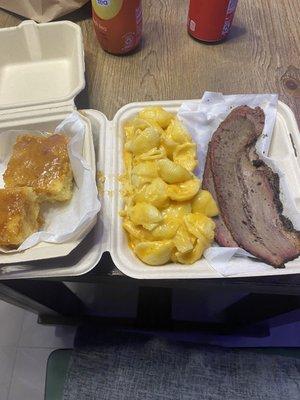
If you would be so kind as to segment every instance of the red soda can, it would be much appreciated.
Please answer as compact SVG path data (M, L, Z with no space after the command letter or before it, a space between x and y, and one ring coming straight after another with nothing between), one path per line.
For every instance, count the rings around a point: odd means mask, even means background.
M188 19L188 30L189 34L200 41L211 42L220 41L226 37L230 30L238 0L190 0Z
M100 44L104 50L113 54L124 54L129 52L136 48L140 43L142 32L142 15L141 0L92 0L93 12L93 19L96 35Z

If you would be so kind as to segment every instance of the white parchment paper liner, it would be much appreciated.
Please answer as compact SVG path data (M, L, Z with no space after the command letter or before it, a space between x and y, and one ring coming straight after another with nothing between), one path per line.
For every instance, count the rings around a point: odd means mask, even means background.
M45 221L41 231L35 233L29 237L22 243L18 249L13 252L26 250L41 242L58 243L62 243L83 238L100 209L100 204L96 184L95 173L82 155L85 141L86 125L78 112L74 112L63 121L55 128L55 133L63 133L71 139L68 145L69 156L74 177L74 185L73 196L70 202L64 203L45 204L42 206L44 211L43 214ZM19 131L8 131L0 134L0 187L4 187L3 175L12 152L12 149L17 137L22 134L28 134L28 131ZM46 133L30 131L30 134L41 135ZM12 252L0 247L1 252Z
M296 229L300 229L300 213L290 193L290 189L288 185L283 172L280 168L280 163L267 156L271 141L276 118L278 97L274 94L225 95L221 93L209 92L205 92L200 101L188 101L183 103L178 112L178 117L186 127L192 135L193 139L197 144L199 164L196 174L200 177L203 175L208 144L213 134L219 125L226 117L230 112L234 108L241 105L247 105L253 108L259 106L264 110L265 116L265 124L263 132L261 136L257 142L256 149L260 157L271 167L273 171L279 174L281 191L280 196L283 203L284 215L290 218ZM224 276L232 276L243 273L251 275L257 273L271 270L274 268L257 260L250 254L244 250L239 248L228 248L215 245L205 251L204 256L213 268Z

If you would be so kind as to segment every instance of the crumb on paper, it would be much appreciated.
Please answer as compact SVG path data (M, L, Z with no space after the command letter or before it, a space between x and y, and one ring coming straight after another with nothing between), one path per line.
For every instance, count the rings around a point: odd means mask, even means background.
M127 177L126 173L124 173L119 175L118 174L117 179L120 183L124 183L124 181L125 181Z
M103 196L104 192L104 186L106 178L105 177L102 171L98 171L97 174L97 186L98 192L100 196Z

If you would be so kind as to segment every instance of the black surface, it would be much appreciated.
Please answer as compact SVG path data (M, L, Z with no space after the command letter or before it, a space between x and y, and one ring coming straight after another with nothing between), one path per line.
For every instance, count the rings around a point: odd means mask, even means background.
M27 298L36 303L41 304L56 313L67 316L77 316L82 314L84 307L79 298L61 282L34 281L32 280L15 280L13 281L6 281L5 286L11 289L15 292L22 298L25 305Z
M172 289L168 288L150 287L140 287L139 290L138 306L137 315L138 325L141 327L156 328L157 326L161 327L165 326L169 326L172 318Z
M226 308L221 315L230 324L237 326L245 326L262 321L266 319L270 318L299 309L300 309L300 296L266 294L255 294L251 293L235 303Z
M121 273L114 265L109 254L105 253L97 267L87 274L77 277L68 277L52 279L0 281L2 286L9 288L20 294L20 298L24 301L24 308L26 308L26 298L63 316L75 317L75 321L80 321L84 313L84 306L81 302L61 281L70 282L113 284L115 290L124 286L134 289L139 288L138 320L127 322L131 325L150 328L158 326L162 327L167 326L173 329L194 329L229 332L233 332L242 327L248 327L267 318L300 308L300 274L294 275L273 276L250 278L232 278L180 280L139 280L128 277ZM243 292L246 297L225 310L222 315L224 323L216 324L199 323L192 325L187 321L179 323L171 320L172 290L177 288L210 291L218 293L225 292ZM35 306L35 311L39 314L43 313L43 323L48 319L42 307ZM100 323L113 323L109 320L102 319ZM11 301L7 295L6 301Z
M234 291L243 291L247 293L251 292L256 293L271 293L275 294L300 295L300 270L299 274L275 276L247 277L245 278L224 278L202 279L146 279L134 279L125 275L114 265L109 253L104 253L98 265L88 273L80 276L53 278L46 278L41 280L54 281L74 282L97 283L113 282L116 285L123 285L139 287L153 287L176 288L187 288L191 289L212 288Z

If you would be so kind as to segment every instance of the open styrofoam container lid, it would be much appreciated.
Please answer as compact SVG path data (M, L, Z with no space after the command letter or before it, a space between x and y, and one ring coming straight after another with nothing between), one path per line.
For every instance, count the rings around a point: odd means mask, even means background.
M25 21L16 27L0 29L0 52L3 56L0 60L0 110L8 111L26 107L32 107L44 105L49 108L58 107L60 103L73 103L74 97L85 87L84 69L84 55L82 35L80 27L72 22L64 21L38 24L33 21Z

